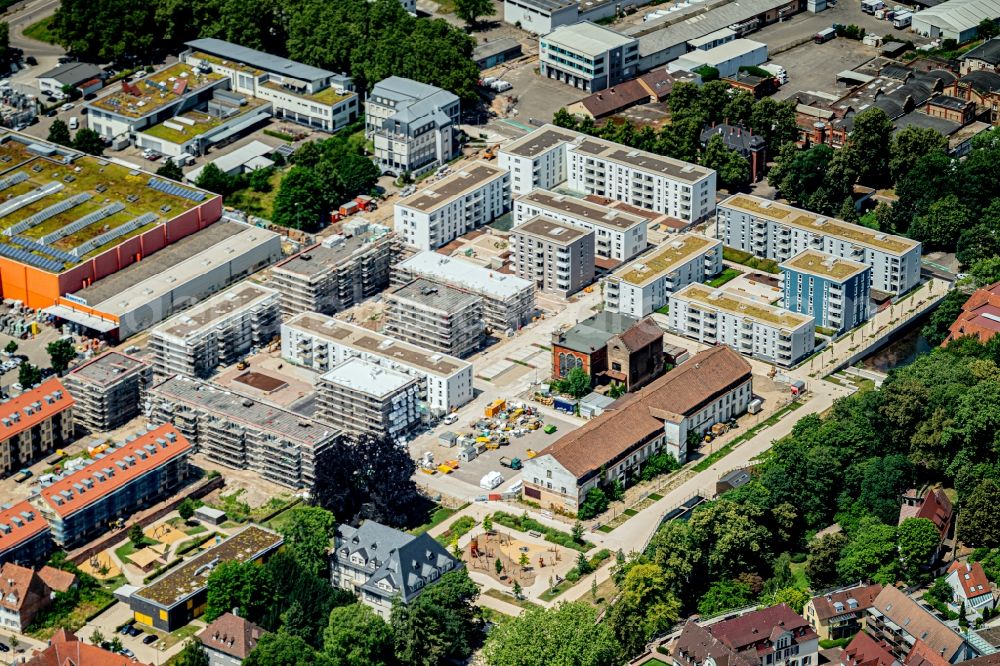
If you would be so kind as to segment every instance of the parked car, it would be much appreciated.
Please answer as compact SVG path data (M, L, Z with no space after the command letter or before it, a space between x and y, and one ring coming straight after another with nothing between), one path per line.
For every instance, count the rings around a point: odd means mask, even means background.
M25 63L30 66L37 66L38 63L37 60L34 56L29 56L25 59Z
M0 643L0 652L4 652L5 653L10 651L10 647L3 643Z
M67 103L62 105L59 109L62 112L67 112L73 109L75 105L71 103Z
M125 656L130 658L134 656L134 652L130 649L129 648L125 648L121 650L121 654Z
M132 626L128 628L128 635L132 637L136 637L142 634L144 632L133 624Z
M142 643L145 645L149 645L157 641L158 637L154 634L149 634L142 639Z

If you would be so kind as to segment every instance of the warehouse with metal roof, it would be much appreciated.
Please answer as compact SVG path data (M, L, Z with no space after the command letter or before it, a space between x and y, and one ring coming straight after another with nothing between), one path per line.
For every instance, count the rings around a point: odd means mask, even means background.
M955 39L959 43L970 41L977 36L980 23L984 20L1000 20L1000 0L949 0L913 15L912 28L918 34L930 37L944 39Z

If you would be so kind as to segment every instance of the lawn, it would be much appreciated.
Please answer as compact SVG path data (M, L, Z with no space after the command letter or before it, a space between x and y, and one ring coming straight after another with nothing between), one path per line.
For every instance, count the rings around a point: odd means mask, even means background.
M227 199L226 203L234 208L241 210L247 213L268 219L272 216L274 201L280 187L281 180L286 171L277 168L269 180L271 187L270 192L255 192L249 187L235 192Z
M476 519L470 516L462 516L455 520L447 530L435 538L443 546L448 547L474 528L477 524Z
M741 435L735 439L709 455L702 460L693 467L695 472L700 472L704 471L710 467L716 462L727 455L739 444L751 438L761 430L777 423L780 418L790 411L797 409L801 406L799 402L792 402L776 412L776 413L761 423L746 431Z
M144 537L142 544L138 547L129 540L125 542L125 544L115 549L115 555L124 563L131 561L127 558L138 550L142 548L160 543L148 537Z
M742 272L733 268L725 268L719 275L706 283L709 287L719 287L741 275Z
M586 553L595 546L588 541L576 542L571 534L547 526L526 516L516 516L499 510L493 516L493 522L498 525L502 525L523 532L535 531L541 533L547 541Z
M53 17L49 16L31 25L24 30L25 36L40 41L52 44L57 43L55 34L50 29Z
M567 580L563 580L539 595L539 599L542 601L549 602L553 600L570 588L576 584Z
M115 599L112 593L98 587L67 593L58 593L54 604L36 616L26 635L41 640L48 640L58 628L65 628L71 631L77 631L86 624L88 618L113 603Z
M741 251L724 245L723 252L723 258L727 261L744 265L750 268L774 274L780 273L777 261L759 258L748 252Z
M539 607L539 605L525 599L516 599L511 595L496 589L491 588L484 591L483 594L494 598L520 607L526 610Z
M466 508L468 505L467 503L458 509L453 509L439 505L433 508L429 515L428 522L408 530L409 533L417 536L440 524L462 509Z
M802 589L809 589L809 582L805 574L806 562L798 563L790 563L790 569L794 578L794 587Z

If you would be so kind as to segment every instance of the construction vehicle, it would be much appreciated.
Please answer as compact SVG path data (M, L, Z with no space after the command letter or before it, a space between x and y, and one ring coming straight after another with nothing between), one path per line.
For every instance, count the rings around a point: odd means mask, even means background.
M506 457L501 457L499 460L500 465L507 467L513 470L518 470L522 469L522 461L516 457L512 458Z
M543 429L546 435L547 434L552 434L556 432L557 428L555 425L551 424L547 424Z
M249 367L248 363L245 359L241 359L236 366L239 371L245 370Z
M718 437L728 432L729 428L728 423L717 423L712 426L711 431L713 437Z
M532 459L536 457L537 453L535 450L531 449L527 449L526 452L526 458L528 459Z
M494 159L499 148L499 143L488 148L483 154L482 158L488 161Z

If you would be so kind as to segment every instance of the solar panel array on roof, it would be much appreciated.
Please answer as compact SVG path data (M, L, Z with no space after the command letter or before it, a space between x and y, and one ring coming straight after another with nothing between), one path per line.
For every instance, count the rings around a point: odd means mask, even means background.
M119 237L137 229L158 219L156 215L152 213L147 213L124 224L90 240L72 249L70 253L76 257L80 257L85 255L91 251Z
M28 205L62 189L63 185L57 182L52 182L9 200L0 207L0 218L4 217Z
M29 175L19 171L0 180L0 191L4 190L14 185L27 180Z
M41 252L49 255L62 262L75 263L79 260L74 256L57 248L51 247L21 236L15 236L10 240L14 243L30 251Z
M43 258L33 254L24 249L6 244L0 244L0 256L1 256L51 272L58 273L63 270L63 263L50 259Z
M178 185L174 183L156 178L151 178L147 184L149 187L168 194L188 199L197 202L204 200L205 193Z
M85 202L92 197L88 192L82 192L50 206L27 218L13 225L4 231L5 235L12 236L32 228L53 217Z
M74 233L88 226L125 209L125 205L119 202L115 202L83 217L51 233L44 236L40 239L43 244L49 244Z

